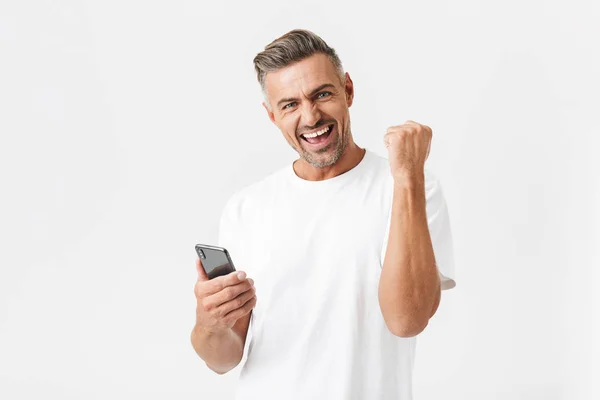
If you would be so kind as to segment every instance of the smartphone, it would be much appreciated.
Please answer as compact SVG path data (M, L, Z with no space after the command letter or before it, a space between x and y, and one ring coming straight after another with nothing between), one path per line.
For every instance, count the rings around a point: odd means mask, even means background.
M213 279L219 276L226 275L236 270L232 261L229 253L225 248L216 246L197 244L194 246L201 261L201 264L209 279Z

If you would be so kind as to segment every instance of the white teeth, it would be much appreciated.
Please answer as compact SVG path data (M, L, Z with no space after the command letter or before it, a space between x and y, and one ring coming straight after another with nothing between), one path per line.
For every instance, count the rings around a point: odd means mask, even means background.
M317 136L319 136L327 132L329 128L330 127L327 127L319 131L315 132L311 134L304 134L303 136L306 138L313 138Z

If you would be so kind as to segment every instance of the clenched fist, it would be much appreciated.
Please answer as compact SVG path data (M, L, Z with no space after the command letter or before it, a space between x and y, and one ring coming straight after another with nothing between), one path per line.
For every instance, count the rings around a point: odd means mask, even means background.
M419 124L413 121L408 120L405 124L391 127L388 128L384 137L384 144L388 151L390 166L392 174L395 180L400 180L410 178L418 177L422 178L424 171L424 165L429 153L432 136L432 130L428 126Z
M256 298L253 280L246 277L244 272L238 271L209 280L199 258L196 258L196 267L198 274L198 279L195 285L194 290L197 301L196 325L208 332L214 333L232 328L237 320L251 312L256 303Z

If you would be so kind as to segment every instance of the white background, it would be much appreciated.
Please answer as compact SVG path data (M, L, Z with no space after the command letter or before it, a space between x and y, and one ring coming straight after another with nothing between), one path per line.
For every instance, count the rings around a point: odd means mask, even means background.
M223 376L213 374L195 354L188 339L195 319L195 243L216 243L218 218L225 200L235 191L294 160L295 154L264 111L251 59L269 42L295 27L313 30L337 50L355 85L356 95L351 114L355 142L387 157L382 141L386 127L412 119L433 127L432 150L427 164L442 180L454 232L457 287L443 294L440 308L418 340L415 370L415 399L599 399L600 389L591 382L600 375L599 283L600 89L599 2L505 1L501 2L451 1L353 4L346 2L222 2L210 5L197 1L0 1L0 242L0 399L232 399L240 367Z

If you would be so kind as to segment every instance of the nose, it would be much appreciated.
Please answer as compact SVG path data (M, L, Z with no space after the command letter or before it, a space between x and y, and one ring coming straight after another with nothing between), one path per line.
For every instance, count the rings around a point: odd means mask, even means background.
M301 113L302 117L302 125L307 126L315 126L321 119L321 114L319 109L316 103L310 102L304 102Z

